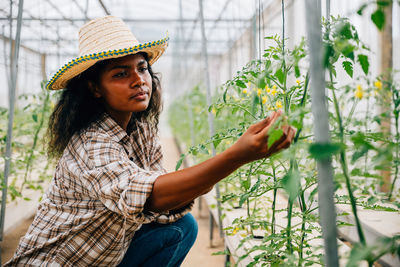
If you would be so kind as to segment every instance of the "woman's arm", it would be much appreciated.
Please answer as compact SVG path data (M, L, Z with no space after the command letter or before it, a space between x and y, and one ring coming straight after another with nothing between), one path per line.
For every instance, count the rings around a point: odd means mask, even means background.
M199 164L185 169L159 176L154 183L152 192L145 205L146 209L158 212L166 211L180 208L197 197L209 191L217 182L226 177L242 165L255 160L267 157L289 146L293 139L295 131L289 126L282 126L283 136L268 149L267 147L268 137L268 131L273 124L282 113L279 111L273 113L271 116L251 126L238 140L235 144L223 152Z

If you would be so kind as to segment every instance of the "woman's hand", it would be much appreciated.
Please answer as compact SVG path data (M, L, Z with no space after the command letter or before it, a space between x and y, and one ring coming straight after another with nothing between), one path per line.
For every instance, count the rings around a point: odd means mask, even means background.
M288 148L293 140L295 134L295 130L284 122L280 127L283 133L279 140L275 141L268 149L268 140L269 136L268 134L272 128L279 126L278 120L285 120L281 110L273 112L270 116L259 122L250 126L246 132L238 139L236 143L229 148L230 152L234 154L239 162L243 164L256 160L267 157L282 150L283 149Z

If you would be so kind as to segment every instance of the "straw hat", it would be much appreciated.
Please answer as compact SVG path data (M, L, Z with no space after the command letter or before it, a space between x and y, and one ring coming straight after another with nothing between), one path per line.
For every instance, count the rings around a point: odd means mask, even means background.
M47 83L46 88L50 90L56 90L65 88L69 80L78 75L99 61L107 59L122 57L128 55L143 52L147 53L149 58L149 65L153 64L163 53L168 45L168 36L163 39L156 41L144 43L139 43L126 24L119 18L112 16L108 16L95 19L82 26L79 32L79 57L75 58L58 70L56 74Z

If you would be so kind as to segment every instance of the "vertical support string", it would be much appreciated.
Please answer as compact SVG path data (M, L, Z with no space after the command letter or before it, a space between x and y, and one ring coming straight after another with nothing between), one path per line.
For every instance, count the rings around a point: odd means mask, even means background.
M205 32L203 6L203 0L199 0L199 11L201 26L202 44L203 69L204 73L207 93L207 106L211 106L212 102L211 89L209 71L208 59L206 37ZM220 236L223 236L222 226L221 213L221 204L219 200L220 196L219 184L217 183L215 186L217 201L217 205L218 219ZM214 119L213 115L211 111L208 112L208 117L209 131L210 137L214 136L215 132L214 127ZM211 141L212 156L216 156L216 151L215 147Z

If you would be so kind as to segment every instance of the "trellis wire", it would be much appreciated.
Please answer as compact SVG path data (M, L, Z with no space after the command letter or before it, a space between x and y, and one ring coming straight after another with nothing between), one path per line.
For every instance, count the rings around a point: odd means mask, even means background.
M321 19L321 9L319 0L305 0L306 18L306 24L307 36L310 54L310 72L311 80L310 84L311 92L312 110L314 125L315 142L318 144L330 144L330 138L328 112L326 105L325 84L325 72L322 63L322 50L321 27L320 21ZM329 267L334 267L338 266L337 236L335 207L333 197L334 192L333 175L333 171L331 161L331 157L327 159L321 159L317 160L318 179L318 199L320 220L324 242L325 258L325 265Z

